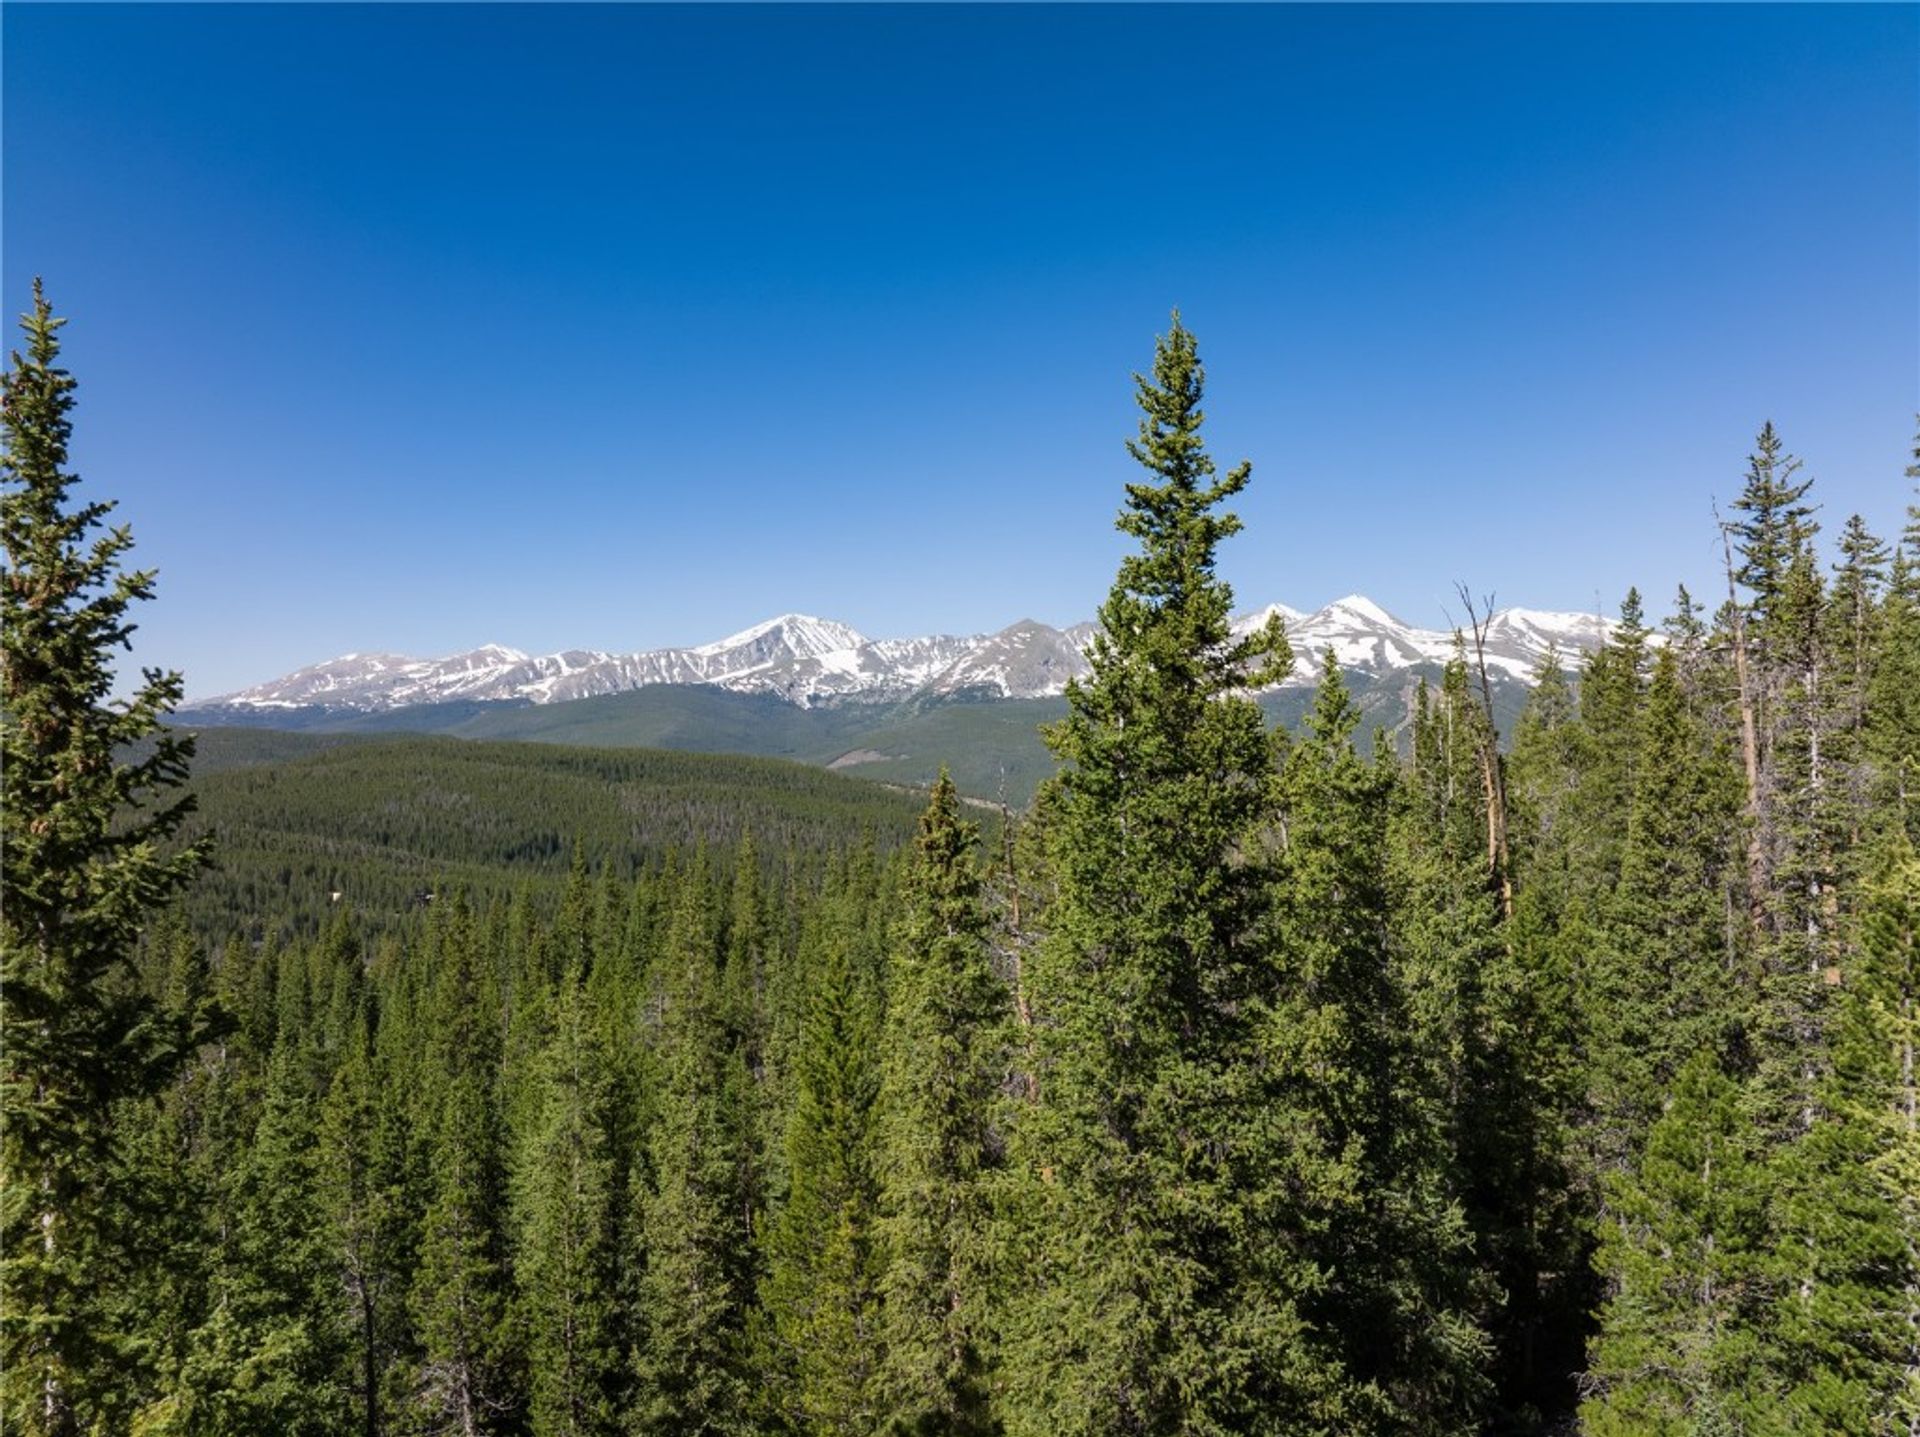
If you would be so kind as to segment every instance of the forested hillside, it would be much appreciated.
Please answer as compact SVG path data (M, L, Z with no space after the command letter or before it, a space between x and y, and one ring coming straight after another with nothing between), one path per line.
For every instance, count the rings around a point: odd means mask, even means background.
M476 904L523 895L550 908L574 860L624 880L672 855L705 847L726 856L752 835L771 861L869 840L885 853L910 839L923 798L781 761L631 749L609 751L412 737L351 738L235 729L201 732L196 751L198 813L189 830L217 837L217 861L185 897L186 912L198 933L260 940L283 925L310 935L338 909L383 928L437 900L438 890L461 890Z
M1131 545L1101 612L1091 669L1045 737L1060 770L1008 827L982 831L948 779L915 798L783 764L412 739L240 739L198 780L203 828L243 884L203 874L170 807L190 755L170 737L126 760L180 689L162 674L116 724L102 669L62 678L120 619L78 631L35 596L111 580L75 567L87 525L63 519L67 389L44 304L7 385L5 1411L9 1431L183 1433L1880 1434L1920 1432L1920 509L1895 545L1851 520L1823 534L1808 481L1767 426L1725 525L1728 595L1705 606L1682 590L1658 618L1627 594L1620 630L1573 674L1549 664L1508 736L1469 631L1438 682L1418 688L1407 744L1356 742L1362 716L1331 657L1297 731L1274 727L1248 692L1293 661L1281 622L1236 640L1216 558L1251 470L1217 471L1201 440L1202 367L1178 316L1139 383L1138 476L1118 520ZM132 829L127 798L160 797Z
M271 725L310 735L369 735L402 732L599 747L651 747L703 753L732 753L791 759L885 782L928 788L944 767L967 795L1023 808L1057 765L1041 734L1068 711L1064 698L919 700L898 704L853 703L805 708L767 695L734 693L721 688L683 685L654 687L548 705L505 703L428 704L367 713L322 708L189 710L178 715L179 726L211 735L243 732L243 726ZM1421 677L1438 682L1440 665L1421 665L1385 676L1351 672L1346 676L1361 714L1360 741L1367 744L1376 728L1387 728L1403 743L1409 731L1411 696ZM1269 721L1296 729L1312 701L1312 688L1293 685L1258 695ZM1527 687L1495 671L1491 690L1503 733L1510 733ZM246 741L219 739L220 754Z

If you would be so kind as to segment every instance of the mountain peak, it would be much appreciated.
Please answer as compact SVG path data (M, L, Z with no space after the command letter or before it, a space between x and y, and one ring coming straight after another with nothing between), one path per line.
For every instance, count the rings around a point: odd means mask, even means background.
M802 706L848 700L898 701L917 695L1036 697L1061 694L1068 680L1089 672L1086 651L1098 629L1090 622L1062 629L1024 618L990 634L869 640L848 625L811 615L784 613L709 644L621 654L573 649L535 657L499 643L433 660L364 652L333 659L202 705L260 709L316 707L373 712L447 701L559 702L662 685L708 685L777 696ZM1243 613L1232 622L1235 634L1251 632L1277 613L1283 620L1297 660L1289 683L1313 683L1326 651L1352 673L1377 676L1421 665L1443 665L1454 651L1452 634L1405 625L1363 595L1353 594L1308 615L1277 603ZM1570 658L1603 642L1613 626L1597 616L1508 608L1487 627L1487 664L1507 678L1529 682L1549 646Z
M1368 623L1399 627L1403 627L1397 619L1364 595L1350 594L1330 603L1321 613L1338 612L1351 615Z
M704 657L710 657L750 645L770 635L779 634L797 655L810 656L859 647L868 641L857 630L839 622L791 611L761 622L722 639L692 648L689 652Z

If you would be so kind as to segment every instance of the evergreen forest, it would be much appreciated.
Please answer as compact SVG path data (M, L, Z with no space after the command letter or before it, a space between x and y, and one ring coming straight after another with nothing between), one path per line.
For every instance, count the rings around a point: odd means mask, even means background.
M1282 624L1236 638L1218 565L1250 467L1217 468L1202 439L1202 364L1177 314L1136 385L1140 419L1118 522L1127 542L1082 680L1044 737L1060 768L1022 812L969 801L948 777L916 794L773 761L376 736L191 735L167 725L183 680L157 667L116 677L153 573L130 567L131 534L67 467L74 384L39 290L5 380L0 1098L0 1429L25 1436L766 1434L1131 1437L1135 1434L1919 1434L1920 1416L1920 506L1897 537L1833 518L1773 427L1762 427L1720 524L1726 590L1653 605L1631 591L1603 648L1544 666L1516 723L1496 715L1471 601L1452 664L1371 741L1332 655L1298 725L1272 726L1255 696L1294 661Z

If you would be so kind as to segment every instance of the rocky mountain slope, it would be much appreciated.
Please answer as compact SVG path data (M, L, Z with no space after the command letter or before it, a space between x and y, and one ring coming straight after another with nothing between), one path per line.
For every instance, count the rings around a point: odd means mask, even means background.
M382 653L344 655L238 692L195 702L195 710L261 710L317 708L377 712L428 704L511 701L549 704L664 685L711 685L739 693L767 694L804 707L850 700L894 702L917 696L1035 698L1061 694L1068 679L1088 671L1084 652L1096 629L1090 622L1061 629L1027 619L992 634L875 640L835 621L788 613L706 645L621 654L575 649L538 657L496 644L434 660ZM1345 670L1373 679L1450 657L1453 635L1406 625L1363 596L1353 595L1308 614L1277 604L1238 617L1236 630L1250 631L1278 612L1294 647L1296 664L1287 684L1311 683L1328 647ZM1611 625L1597 616L1513 608L1495 614L1488 631L1488 664L1503 677L1526 681L1551 646L1569 657L1598 645Z

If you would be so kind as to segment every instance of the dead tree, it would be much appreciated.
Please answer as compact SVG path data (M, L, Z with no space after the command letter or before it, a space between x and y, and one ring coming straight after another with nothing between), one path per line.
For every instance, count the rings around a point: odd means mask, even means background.
M1489 594L1477 604L1466 584L1456 583L1456 591L1466 611L1474 654L1484 722L1477 737L1478 757L1482 774L1487 826L1487 856L1489 880L1499 897L1503 921L1513 917L1513 895L1508 838L1508 811L1502 758L1498 751L1498 736L1491 685L1486 659L1486 636L1493 614L1493 596Z
M1763 928L1766 922L1767 862L1762 819L1761 780L1757 709L1748 639L1746 610L1737 598L1736 571L1731 548L1732 525L1721 519L1716 504L1713 513L1722 538L1741 735L1742 753L1746 783L1745 815L1747 822L1746 860L1750 917Z

